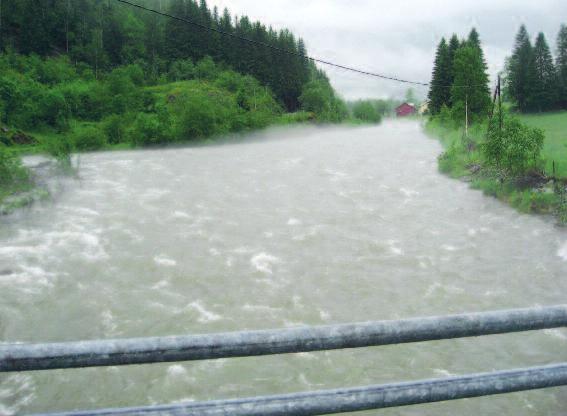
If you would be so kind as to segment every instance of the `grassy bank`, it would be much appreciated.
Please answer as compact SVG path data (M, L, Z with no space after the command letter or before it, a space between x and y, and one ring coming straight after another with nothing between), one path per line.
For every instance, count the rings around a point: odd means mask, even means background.
M567 207L565 195L565 183L561 181L554 181L535 166L520 174L511 174L497 168L487 161L483 147L486 142L487 124L479 123L470 128L468 138L465 138L463 129L458 129L452 125L448 126L438 119L434 118L428 121L425 128L429 135L440 140L446 150L439 158L438 166L440 171L454 178L458 178L470 183L473 188L481 190L487 195L495 197L504 202L525 213L551 214L556 216L561 224L567 223ZM538 160L536 164L542 167L550 164L544 160Z
M547 175L552 176L553 172L552 164L555 160L556 170L556 176L563 178L567 178L567 111L559 112L523 115L519 116L522 121L530 126L540 128L545 132L546 136L545 142L543 150L543 155L546 160L545 168Z

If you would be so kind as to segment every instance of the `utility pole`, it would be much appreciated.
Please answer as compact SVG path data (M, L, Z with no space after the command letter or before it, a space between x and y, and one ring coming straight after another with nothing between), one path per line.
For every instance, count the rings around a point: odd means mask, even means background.
M468 138L468 127L469 123L468 118L468 92L466 93L465 104L465 138Z
M502 76L498 75L498 91L499 119L499 126L500 132L502 131L503 127L503 118L502 107L501 88L501 77Z

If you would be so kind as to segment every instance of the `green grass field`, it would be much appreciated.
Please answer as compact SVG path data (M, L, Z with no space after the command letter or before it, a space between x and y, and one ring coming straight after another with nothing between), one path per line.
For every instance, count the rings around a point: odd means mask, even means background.
M552 164L554 160L556 164L556 174L560 177L567 178L567 111L561 112L524 115L520 116L521 120L533 127L541 128L546 134L543 155L547 160L546 169L548 175L552 175Z

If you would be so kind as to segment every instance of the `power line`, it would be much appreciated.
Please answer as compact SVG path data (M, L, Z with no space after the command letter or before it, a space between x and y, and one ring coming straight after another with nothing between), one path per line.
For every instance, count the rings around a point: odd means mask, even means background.
M251 44L258 45L280 52L290 55L297 56L322 64L361 74L374 77L397 82L421 86L428 86L431 84L422 82L408 80L367 71L338 64L333 62L304 55L297 52L284 49L263 42L240 36L195 22L188 19L166 13L137 4L127 0L115 0L121 3L149 12L166 17L187 23L205 30L218 33L222 35L231 37Z

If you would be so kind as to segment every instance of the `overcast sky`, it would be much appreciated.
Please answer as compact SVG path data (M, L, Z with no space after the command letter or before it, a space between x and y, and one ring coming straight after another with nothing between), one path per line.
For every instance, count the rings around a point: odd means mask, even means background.
M567 23L567 2L563 0L359 0L209 0L210 6L227 7L233 15L247 15L254 20L259 20L278 29L286 27L305 40L311 56L406 79L429 82L435 50L441 36L449 37L453 32L464 38L473 26L479 31L492 78L503 66L504 58L509 55L520 23L525 23L532 37L542 30L555 53L555 40L561 23ZM396 96L403 97L407 86L346 72L342 70L324 67L335 87L346 99ZM416 91L425 96L427 88L417 87Z

